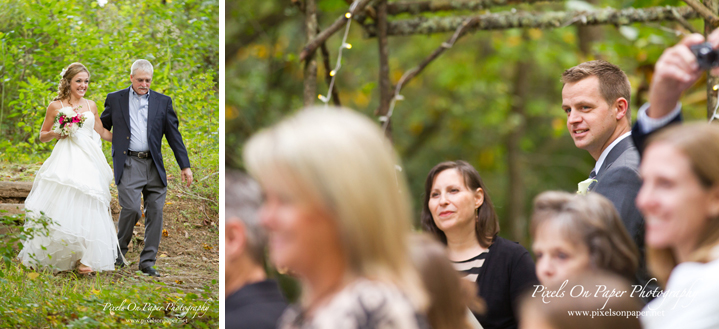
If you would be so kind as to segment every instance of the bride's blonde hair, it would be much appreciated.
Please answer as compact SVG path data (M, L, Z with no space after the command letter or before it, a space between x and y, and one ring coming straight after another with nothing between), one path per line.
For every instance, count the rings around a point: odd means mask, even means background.
M90 74L89 70L81 63L73 63L67 66L63 71L61 79L58 86L57 96L52 100L54 101L68 99L70 95L70 83L72 78L76 75L81 72L86 72L89 78Z

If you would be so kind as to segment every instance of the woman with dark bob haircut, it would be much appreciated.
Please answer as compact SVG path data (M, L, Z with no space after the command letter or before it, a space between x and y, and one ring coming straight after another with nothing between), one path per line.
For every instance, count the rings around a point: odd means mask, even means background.
M499 237L499 223L490 198L478 172L466 161L449 161L440 163L430 170L426 180L421 221L424 230L434 235L447 246L448 257L465 278L477 284L479 296L486 301L487 307L486 315L475 314L483 328L517 328L518 323L515 311L521 294L527 289L538 283L534 263L528 251L520 244Z

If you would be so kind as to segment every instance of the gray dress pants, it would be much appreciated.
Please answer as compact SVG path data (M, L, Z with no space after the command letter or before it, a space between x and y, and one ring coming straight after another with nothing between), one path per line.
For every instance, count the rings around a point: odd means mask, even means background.
M128 245L132 237L134 226L142 216L141 207L141 196L144 201L145 223L144 248L140 255L139 269L154 267L162 233L163 221L163 208L165 203L166 189L151 157L141 159L135 156L128 156L124 164L124 168L120 183L117 187L118 191L119 204L121 208L118 226L118 238L121 251L124 256L128 250Z

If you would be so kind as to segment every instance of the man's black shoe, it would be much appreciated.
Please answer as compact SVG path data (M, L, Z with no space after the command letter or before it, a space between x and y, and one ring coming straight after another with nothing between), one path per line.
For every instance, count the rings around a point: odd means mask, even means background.
M117 267L121 268L125 267L125 264L121 261L123 260L116 260L115 265L115 266L119 266Z
M140 268L140 271L150 276L159 277L160 277L160 275L155 269L151 267L146 267L148 268Z

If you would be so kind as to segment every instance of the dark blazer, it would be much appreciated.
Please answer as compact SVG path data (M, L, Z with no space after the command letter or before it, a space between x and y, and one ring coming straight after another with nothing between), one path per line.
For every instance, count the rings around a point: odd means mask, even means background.
M496 237L493 244L489 247L489 251L477 277L478 295L486 301L487 311L485 316L474 314L484 329L502 328L518 328L518 304L521 294L539 283L535 271L535 265L528 251L521 245L516 242L510 241L500 237Z
M666 125L648 133L644 133L640 126L638 120L634 125L632 129L632 134L631 134L634 144L638 150L641 156L642 155L646 146L646 142L649 137L656 132L660 130L673 124L677 124L683 121L682 113L681 112L677 115Z
M173 109L172 98L150 89L148 104L148 118L147 137L150 153L165 186L167 186L167 181L161 149L163 135L164 135L175 156L177 163L181 169L191 167L187 152L178 128L178 119ZM109 130L113 128L112 153L115 180L115 184L119 185L122 175L130 141L129 95L131 87L108 94L104 105L105 109L100 116L104 128Z
M271 280L268 280L246 285L230 295L225 302L225 328L252 329L272 329L276 328L278 320L288 305L282 295L276 282Z

